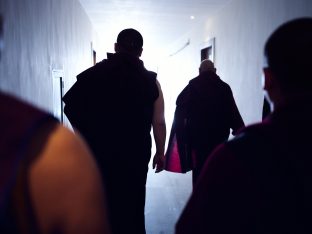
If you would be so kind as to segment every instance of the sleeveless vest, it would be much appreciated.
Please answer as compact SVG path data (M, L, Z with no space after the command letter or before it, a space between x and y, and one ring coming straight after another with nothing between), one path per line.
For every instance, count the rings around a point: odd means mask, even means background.
M158 96L158 89L156 83L156 74L145 69L142 61L135 57L124 54L113 54L112 56L83 72L77 76L77 81L65 95L63 99L65 103L65 113L73 126L80 131L87 141L96 156L100 164L117 163L122 160L125 164L133 162L130 157L126 155L135 155L137 159L135 164L140 163L147 166L150 157L151 143L151 139L150 135L154 103Z

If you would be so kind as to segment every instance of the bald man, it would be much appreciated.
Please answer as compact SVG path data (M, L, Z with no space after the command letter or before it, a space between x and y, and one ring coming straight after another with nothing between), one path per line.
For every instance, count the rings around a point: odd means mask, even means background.
M185 142L181 143L178 139L178 147L183 155L182 149L187 149L192 162L193 178L193 184L194 186L203 166L207 158L214 148L221 143L227 141L230 133L231 128L234 136L240 128L244 127L244 123L235 102L230 86L226 83L222 81L216 73L216 69L213 62L207 59L201 62L199 69L199 76L191 80L189 83L179 95L176 103L178 108L184 108L186 121L185 119L186 126L183 131L186 138ZM176 137L180 139L179 133ZM187 147L181 147L182 144Z

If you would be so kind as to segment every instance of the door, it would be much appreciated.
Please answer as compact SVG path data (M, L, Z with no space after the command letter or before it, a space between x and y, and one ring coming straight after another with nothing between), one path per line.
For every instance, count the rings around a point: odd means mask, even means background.
M53 115L57 118L63 123L64 121L64 114L63 109L64 105L62 99L64 93L64 89L63 74L64 74L63 70L54 70L56 69L52 70L53 91Z

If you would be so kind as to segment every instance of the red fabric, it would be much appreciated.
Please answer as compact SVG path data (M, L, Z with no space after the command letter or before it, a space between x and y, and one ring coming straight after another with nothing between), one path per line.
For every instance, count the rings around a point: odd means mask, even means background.
M180 157L179 155L177 143L176 138L176 136L174 136L172 143L172 145L170 149L168 150L171 151L166 153L171 155L170 156L167 161L166 164L165 170L168 171L172 172L181 173L182 172L181 167Z

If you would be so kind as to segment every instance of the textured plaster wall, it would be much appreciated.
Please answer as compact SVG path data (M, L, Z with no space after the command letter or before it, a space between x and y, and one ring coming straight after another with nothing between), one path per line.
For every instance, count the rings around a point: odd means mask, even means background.
M64 72L65 92L74 83L76 75L84 69L91 65L91 44L93 32L91 24L80 3L76 0L0 0L0 12L3 16L5 21L4 30L4 39L5 47L0 66L0 89L15 95L49 111L53 110L52 89L52 69L62 69Z
M225 81L231 86L238 106L244 119L247 124L255 122L260 120L262 115L263 95L261 83L262 68L263 62L263 47L267 38L272 32L277 27L284 22L298 17L307 16L312 17L312 0L233 0L225 7L218 12L211 18L207 20L200 40L204 41L214 36L216 40L216 50L215 52L216 66L221 77Z

